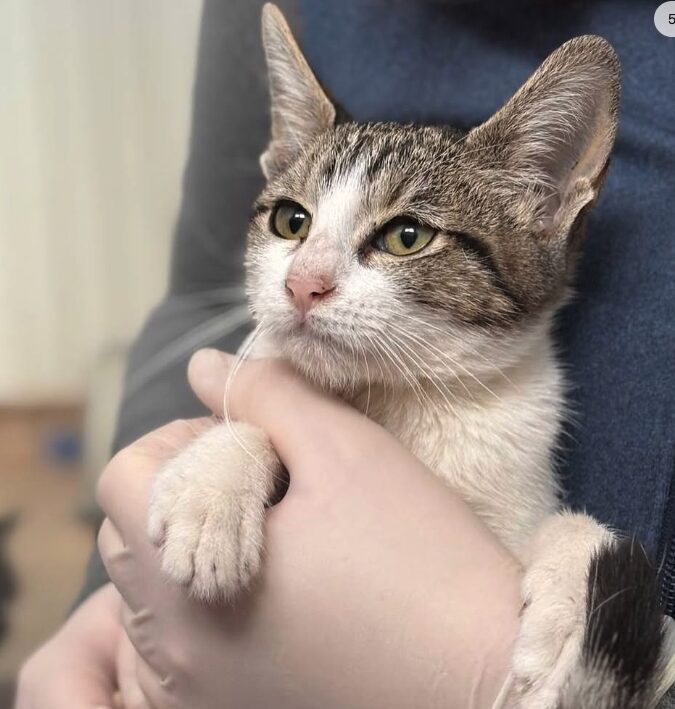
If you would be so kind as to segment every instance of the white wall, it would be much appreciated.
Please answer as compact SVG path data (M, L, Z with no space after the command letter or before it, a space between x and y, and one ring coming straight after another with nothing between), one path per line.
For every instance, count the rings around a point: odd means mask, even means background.
M128 342L164 289L171 232L176 213L189 129L190 104L201 0L0 0L0 404L78 399L83 395L90 362L109 343Z

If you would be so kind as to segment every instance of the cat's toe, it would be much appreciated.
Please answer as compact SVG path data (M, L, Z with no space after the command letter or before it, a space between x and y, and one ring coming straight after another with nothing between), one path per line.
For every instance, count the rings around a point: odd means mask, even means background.
M192 584L195 570L194 560L197 547L199 543L200 529L198 525L188 523L184 520L176 519L171 521L165 520L163 538L161 545L161 560L162 570L166 576L178 584L188 586Z
M264 507L257 499L248 496L222 493L206 495L201 490L187 489L168 514L157 513L152 523L161 533L161 562L164 573L172 580L187 587L193 596L206 601L233 600L239 592L247 587L260 568L263 544Z
M519 709L550 709L557 706L560 690L571 673L581 654L585 623L585 597L577 598L578 590L562 587L559 593L544 592L527 597L521 618L520 630L514 654L513 667L514 682L520 699Z
M252 579L260 571L263 545L264 507L257 500L246 495L229 496L211 506L204 516L199 538L193 557L193 575L189 585L191 594L199 598L209 600L220 599L231 601L243 590L249 586Z
M558 706L561 689L565 685L581 658L587 618L588 572L591 560L598 549L605 543L611 543L612 535L594 520L581 514L561 513L550 518L538 531L530 549L527 569L522 583L523 607L519 632L514 651L512 671L520 700L517 706L521 709L549 709Z

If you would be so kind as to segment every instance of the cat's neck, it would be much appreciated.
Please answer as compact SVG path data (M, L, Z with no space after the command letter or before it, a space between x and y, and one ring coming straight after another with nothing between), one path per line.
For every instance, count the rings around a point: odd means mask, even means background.
M469 379L458 382L449 377L446 382L447 391L438 383L418 381L420 388L400 386L395 389L379 386L362 388L350 402L395 435L410 451L463 496L508 547L516 553L544 517L553 512L558 503L558 490L553 473L553 455L565 413L561 370L556 361L550 338L543 336L539 342L508 367L480 380Z
M546 318L526 333L521 333L504 344L504 350L499 357L481 358L485 361L481 367L466 366L452 371L436 371L430 376L416 376L413 372L401 367L385 376L375 367L358 379L343 378L347 383L334 389L326 384L332 378L310 370L303 373L316 385L331 391L375 420L384 422L405 409L408 418L418 416L446 421L449 417L461 421L465 411L483 410L487 417L490 412L514 406L515 402L544 401L561 408L563 403L560 370L554 354L550 329L550 319ZM283 350L279 343L267 338L257 338L251 357L278 357ZM307 363L297 363L302 372Z
M467 369L459 372L436 373L432 376L416 377L409 373L401 372L400 376L360 382L357 386L348 387L337 393L357 408L375 419L380 418L380 413L389 413L391 408L404 407L428 412L433 411L439 416L461 417L462 410L481 408L488 412L502 402L531 397L535 399L552 397L557 405L562 405L562 393L559 386L560 374L548 328L543 328L529 338L527 347L501 366L495 365L478 370Z

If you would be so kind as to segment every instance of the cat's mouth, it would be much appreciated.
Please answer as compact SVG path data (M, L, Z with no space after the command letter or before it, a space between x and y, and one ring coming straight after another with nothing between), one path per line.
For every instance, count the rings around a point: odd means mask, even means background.
M306 338L321 337L323 332L328 329L327 324L316 312L303 312L295 310L291 313L287 313L284 317L280 318L277 324L280 332L284 332L290 337L297 337Z
M321 346L321 345L334 347L340 344L340 339L337 335L310 318L305 318L301 320L296 319L291 325L287 331L287 336L289 340L294 340L308 344L308 345Z
M293 353L294 358L300 356L304 353L308 355L344 354L350 351L345 336L332 324L313 314L309 314L303 317L293 317L276 323L272 328L274 338L281 349Z

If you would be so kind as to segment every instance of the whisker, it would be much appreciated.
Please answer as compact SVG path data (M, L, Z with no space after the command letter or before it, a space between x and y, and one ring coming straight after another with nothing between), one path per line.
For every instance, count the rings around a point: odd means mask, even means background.
M463 342L463 346L468 347L472 355L478 357L490 367L494 372L500 376L510 385L516 389L516 386L510 379L502 369L475 348L466 342ZM449 333L448 330L435 325L427 321L404 312L400 311L397 316L405 318L425 327L440 333L447 337Z
M371 352L375 358L380 371L383 390L383 403L387 404L389 395L393 388L393 377L392 372L387 368L383 357L380 352L378 343L367 333L362 333L368 343ZM385 377L385 370L386 370L389 378Z
M247 306L237 306L225 312L221 312L190 329L151 356L130 378L126 385L125 394L127 398L133 396L149 382L171 366L177 363L201 347L212 344L224 336L232 333L243 327L251 321Z
M359 346L360 353L362 354L363 358L364 365L366 370L367 388L367 396L365 409L364 413L367 417L369 412L370 407L371 395L371 379L370 370L367 359L367 355L363 347Z
M420 406L424 407L424 403L421 397L425 395L425 393L417 380L409 374L406 370L402 368L396 360L396 352L392 350L388 342L383 340L381 343L382 351L388 358L392 364L398 371L414 392Z
M256 469L272 476L274 480L281 481L281 476L274 471L270 471L247 446L237 432L232 419L229 406L230 393L233 382L243 364L249 356L257 340L269 331L261 323L252 331L242 344L237 354L237 358L230 372L226 381L223 399L223 408L224 422L230 434L243 451L251 458L255 465Z
M458 362L447 353L441 350L431 343L418 336L411 333L400 326L396 326L401 334L405 334L409 337L414 338L420 345L424 347L433 354L435 352L442 360L450 363L453 367L457 367L497 400L501 402L503 400L479 378L459 362ZM451 369L451 373L460 383L468 394L472 395L468 388L462 379Z
M421 367L426 376L427 380L432 384L455 417L461 420L461 416L459 412L448 399L448 395L457 400L456 396L450 391L445 383L439 379L428 369L424 363L417 361L417 365ZM415 354L413 350L401 340L397 338L395 334L391 332L391 336L398 342L400 346L405 346L409 353ZM443 386L442 390L439 383Z

